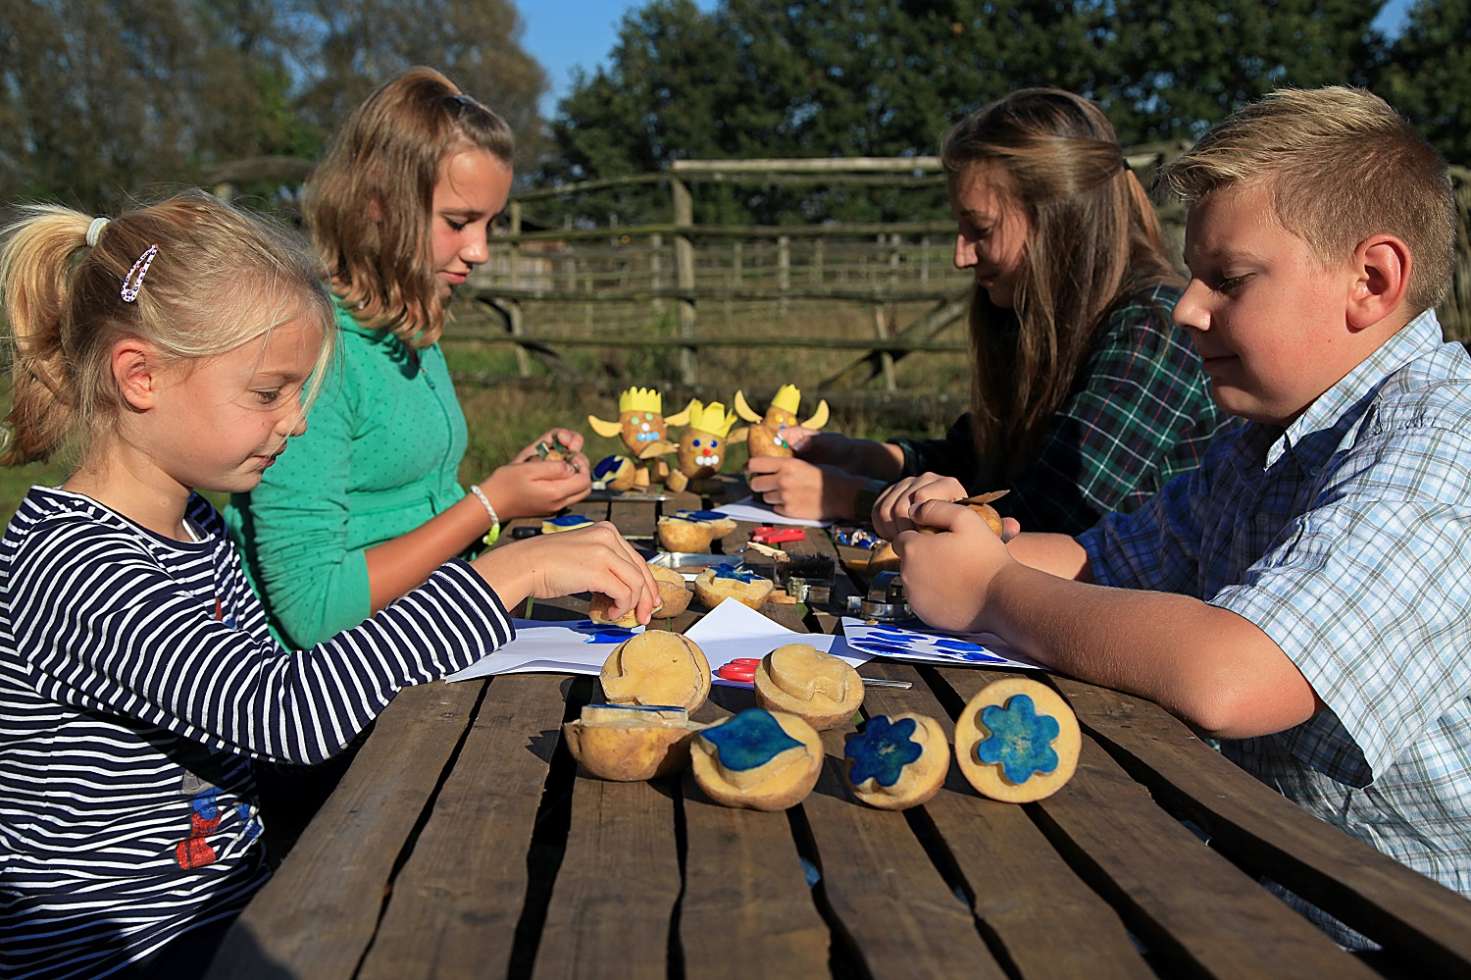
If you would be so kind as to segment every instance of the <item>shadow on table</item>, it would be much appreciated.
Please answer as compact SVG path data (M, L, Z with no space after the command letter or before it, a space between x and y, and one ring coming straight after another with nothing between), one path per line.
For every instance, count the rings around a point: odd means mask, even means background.
M208 976L234 976L249 977L253 980L295 980L296 974L273 958L261 945L254 936L249 926L240 925L229 933L208 965ZM157 977L179 975L166 970L151 974Z

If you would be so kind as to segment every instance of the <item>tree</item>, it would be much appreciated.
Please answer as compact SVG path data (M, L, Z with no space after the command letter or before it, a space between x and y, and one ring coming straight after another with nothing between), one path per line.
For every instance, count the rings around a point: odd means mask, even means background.
M542 134L536 104L546 87L544 72L519 46L520 22L511 0L336 0L0 0L0 201L47 198L106 212L139 195L150 196L197 182L220 162L259 157L314 158L347 112L376 85L412 64L434 64L501 113L519 135L525 161L536 158ZM244 189L269 194L278 188L279 176Z
M1471 0L1419 0L1410 8L1405 28L1392 45L1376 89L1397 108L1408 116L1448 160L1471 167Z

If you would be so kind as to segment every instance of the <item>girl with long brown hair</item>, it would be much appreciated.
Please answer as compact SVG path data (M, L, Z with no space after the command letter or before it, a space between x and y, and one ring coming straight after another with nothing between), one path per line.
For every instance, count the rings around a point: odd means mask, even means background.
M236 495L226 515L248 560L247 566L283 641L304 647L362 620L418 584L440 563L473 547L504 519L554 512L586 495L591 484L580 433L554 428L466 492L457 478L468 443L467 427L439 343L451 294L488 255L488 228L506 204L512 179L513 136L502 119L432 68L413 68L382 86L351 114L307 185L305 217L333 294L340 360L326 379L297 452L274 468L251 493ZM569 460L539 460L535 446L555 439L575 453Z
M1172 475L1195 467L1218 419L1197 354L1170 316L1183 284L1165 255L1159 224L1142 186L1127 165L1110 123L1093 102L1060 89L1022 89L965 117L946 135L941 153L958 228L954 264L976 276L971 304L972 407L941 440L897 439L886 443L798 431L789 437L796 459L755 458L749 464L750 487L781 512L796 516L867 517L879 488L900 478L931 474L914 491L955 500L969 492L1006 488L1012 491L995 506L1034 529L1077 533L1105 513L1133 508Z

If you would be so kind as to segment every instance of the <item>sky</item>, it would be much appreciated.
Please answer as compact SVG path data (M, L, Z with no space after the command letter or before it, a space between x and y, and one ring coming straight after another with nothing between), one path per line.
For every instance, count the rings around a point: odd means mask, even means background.
M580 67L589 73L605 62L616 40L618 27L625 12L643 6L645 0L516 0L526 30L521 40L523 48L546 68L551 88L541 105L542 114L549 118L555 114L557 101L571 89L574 68ZM1374 25L1392 36L1400 29L1412 0L1387 0ZM694 0L701 10L712 10L719 0Z

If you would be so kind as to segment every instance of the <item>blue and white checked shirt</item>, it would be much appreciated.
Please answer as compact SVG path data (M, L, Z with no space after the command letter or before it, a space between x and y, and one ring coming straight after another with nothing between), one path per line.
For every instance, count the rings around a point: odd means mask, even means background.
M1287 430L1241 421L1217 435L1200 470L1174 479L1137 512L1108 517L1078 539L1088 552L1094 579L1102 584L1189 594L1257 624L1291 658L1327 707L1305 723L1274 735L1222 742L1222 753L1322 819L1451 888L1471 896L1471 359L1460 345L1445 343L1435 314L1427 310L1313 403Z

